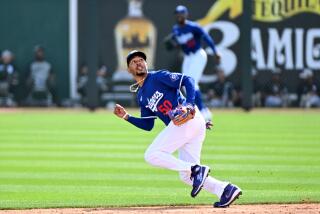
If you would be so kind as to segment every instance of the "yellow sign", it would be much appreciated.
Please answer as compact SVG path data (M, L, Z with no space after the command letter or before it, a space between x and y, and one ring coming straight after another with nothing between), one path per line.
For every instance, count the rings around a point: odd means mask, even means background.
M203 26L215 21L220 17L228 10L230 10L229 13L230 20L231 19L233 19L242 14L242 4L243 6L242 0L219 0L212 5L205 17L197 21L199 24Z
M255 0L254 9L253 19L257 21L266 22L278 22L291 17L298 14L306 12L307 13L313 13L320 14L320 0Z
M278 22L291 17L298 14L303 13L311 13L320 14L320 0L253 0L253 12L252 16L253 20L257 21L266 22ZM211 7L205 17L197 21L201 25L203 26L215 21L221 17L225 12L229 10L229 18L233 19L237 17L242 14L243 10L243 1L252 1L250 0L217 0Z

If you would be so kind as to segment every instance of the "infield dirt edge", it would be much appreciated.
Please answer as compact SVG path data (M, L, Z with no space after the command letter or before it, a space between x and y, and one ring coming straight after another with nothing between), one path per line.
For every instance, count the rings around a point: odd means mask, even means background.
M109 214L113 213L116 214L129 213L133 214L144 213L166 214L168 213L172 214L193 213L205 214L210 213L272 213L315 213L320 214L320 203L306 203L304 204L265 204L243 205L232 205L228 208L214 208L208 205L204 206L162 206L140 207L109 208L62 208L40 209L11 210L0 210L0 214L11 214L15 213L20 214L62 214L73 214L77 213L86 214Z

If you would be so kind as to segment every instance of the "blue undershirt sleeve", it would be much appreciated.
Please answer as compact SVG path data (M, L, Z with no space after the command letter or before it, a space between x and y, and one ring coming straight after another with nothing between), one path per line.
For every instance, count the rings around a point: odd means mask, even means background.
M151 131L153 129L154 125L154 121L156 118L155 114L151 111L143 106L138 102L141 108L140 110L141 112L141 118L136 117L129 115L128 119L127 121L135 126L139 128L147 131Z
M151 131L153 129L154 125L154 119L156 118L142 118L132 117L134 116L129 115L128 120L126 120L135 126L139 128L147 131Z

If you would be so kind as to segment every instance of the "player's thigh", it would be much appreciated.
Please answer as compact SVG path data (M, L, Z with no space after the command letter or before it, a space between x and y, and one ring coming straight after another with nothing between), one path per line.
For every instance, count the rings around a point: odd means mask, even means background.
M171 153L175 152L177 150L183 146L188 141L190 137L189 138L187 131L189 130L182 128L184 127L175 126L174 124L170 123L165 129L161 131L148 148L146 152L159 151L161 151Z
M188 56L188 65L184 70L184 74L192 77L195 81L197 83L199 82L205 68L207 61L207 57L206 53L202 50L199 50L197 53L190 56Z
M178 150L179 155L179 159L189 162L194 163L200 164L201 152L204 139L204 135L202 136L198 136L193 139L187 143L182 147Z
M202 147L205 137L206 133L205 122L200 113L197 114L195 118L191 121L189 121L195 123L190 125L193 126L194 134L188 141L187 143L186 143L178 150L179 154L179 159L189 162L200 164L200 160Z
M189 55L185 55L183 59L182 66L182 71L181 71L182 73L187 75L188 72L189 74L189 68L192 62L192 57Z
M199 82L202 75L204 71L205 67L207 63L207 56L204 50L202 49L201 48L194 56L193 63L191 63L190 68L190 72L194 73L193 77L197 83L198 82Z

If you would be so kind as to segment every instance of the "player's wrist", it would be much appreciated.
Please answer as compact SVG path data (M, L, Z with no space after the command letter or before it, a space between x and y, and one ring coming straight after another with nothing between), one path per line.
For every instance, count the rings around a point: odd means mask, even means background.
M128 120L129 116L129 114L127 113L125 113L122 118L122 119L127 120Z

